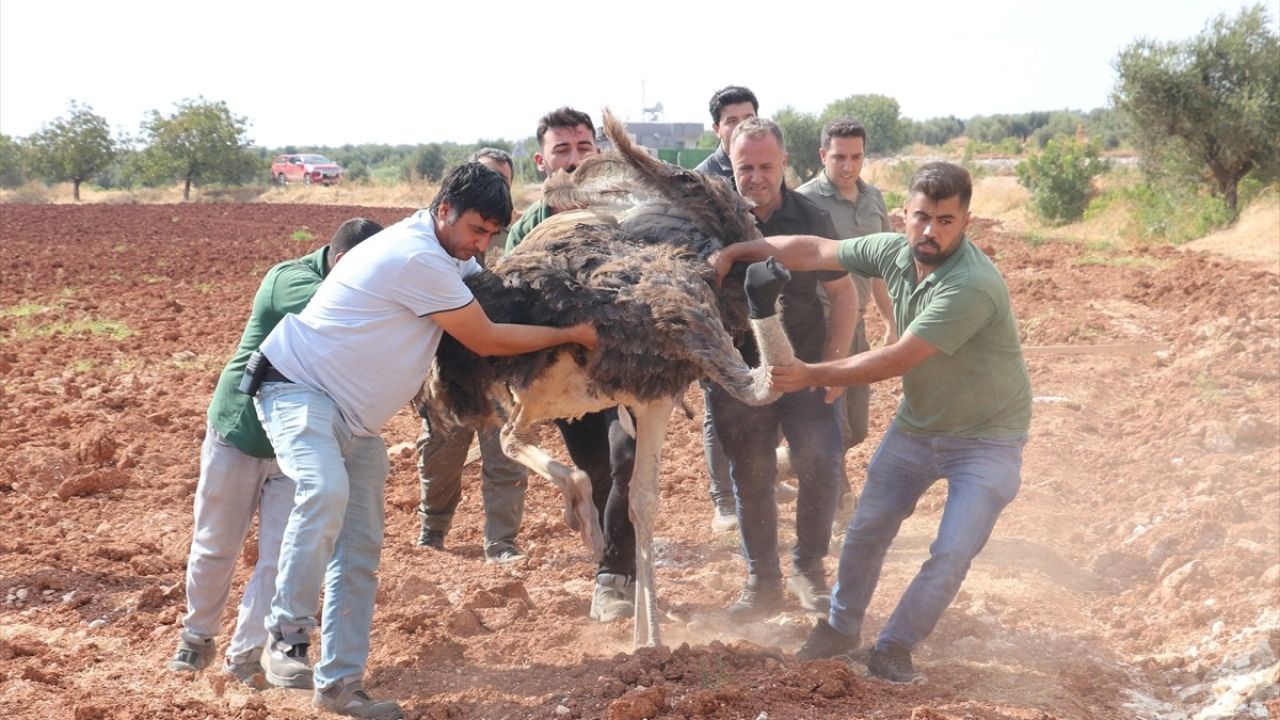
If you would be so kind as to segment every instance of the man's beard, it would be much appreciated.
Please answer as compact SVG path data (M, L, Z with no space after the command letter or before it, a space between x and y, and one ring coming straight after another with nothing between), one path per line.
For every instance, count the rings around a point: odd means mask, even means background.
M940 266L956 252L963 245L963 239L945 253L940 253L940 247L935 240L925 239L910 248L915 261L923 265L934 267ZM926 246L938 252L931 254L925 254L919 251Z

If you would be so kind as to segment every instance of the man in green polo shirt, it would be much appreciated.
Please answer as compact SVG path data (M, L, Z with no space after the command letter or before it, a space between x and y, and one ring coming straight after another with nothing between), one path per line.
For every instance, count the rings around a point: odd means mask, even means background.
M901 336L896 343L841 360L772 368L773 387L783 393L805 387L863 385L901 375L904 399L868 469L868 477L844 543L829 616L817 626L796 656L800 659L848 655L858 648L865 612L876 585L888 547L924 492L941 477L948 481L947 500L930 556L909 586L867 658L868 674L897 683L920 683L924 677L912 667L911 650L930 633L960 587L971 562L985 544L1001 511L1019 489L1021 461L1031 417L1031 391L1007 288L996 266L965 237L972 187L968 172L954 164L935 162L924 164L912 178L906 208L906 235L884 233L836 242L814 237L773 237L728 247L710 259L721 278L734 262L749 262L772 256L793 270L843 269L885 279Z
M568 107L561 107L540 118L536 133L536 140L539 148L534 157L536 168L549 179L557 170L572 173L583 159L599 152L595 139L594 125L588 115ZM540 199L527 208L508 233L505 251L510 252L515 249L527 234L552 215L555 211Z
M195 494L193 538L187 567L186 592L188 609L175 655L166 666L176 672L196 672L209 665L216 653L216 637L242 547L256 513L259 518L258 561L242 596L236 627L227 650L224 670L243 682L256 686L263 682L259 660L267 635L265 620L276 585L277 563L284 531L293 503L294 483L277 465L274 450L257 416L252 397L238 390L250 356L285 315L302 311L336 263L354 246L383 229L378 223L356 217L342 224L327 246L305 256L277 264L266 273L253 300L251 314L234 355L221 372L208 412L208 423L201 453L201 470Z

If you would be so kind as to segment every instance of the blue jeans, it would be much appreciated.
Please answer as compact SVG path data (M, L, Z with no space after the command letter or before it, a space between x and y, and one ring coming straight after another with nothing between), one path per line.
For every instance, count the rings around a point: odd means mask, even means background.
M859 637L867 606L878 582L886 552L904 520L913 513L919 498L940 478L947 478L948 492L936 538L930 547L930 555L903 595L875 645L882 650L888 642L910 649L930 634L956 594L974 558L984 546L1003 508L1013 499L1019 489L1022 452L1028 436L1018 435L988 439L934 436L913 436L902 431L892 423L868 468L867 481L845 537L828 622L841 633Z
M796 515L797 542L792 554L795 569L810 570L827 555L843 462L843 451L836 405L824 403L824 392L804 390L787 394L768 406L752 407L742 403L714 384L709 397L715 430L723 445L736 498L743 553L750 574L766 578L780 578L775 490L778 430L787 439L798 484Z
M367 662L384 523L384 485L390 467L382 436L362 437L353 435L339 408L327 394L298 383L264 383L255 402L282 471L296 481L297 489L281 547L279 576L266 628L280 632L288 643L305 642L316 623L321 585L325 593L320 662L313 667L316 687L325 688L346 677L361 676Z

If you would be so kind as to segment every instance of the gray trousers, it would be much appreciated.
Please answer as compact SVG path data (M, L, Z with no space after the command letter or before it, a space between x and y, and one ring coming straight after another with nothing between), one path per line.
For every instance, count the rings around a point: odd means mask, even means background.
M870 385L865 385L849 386L840 399L844 406L840 414L841 430L845 451L865 441L869 430L869 415ZM870 348L866 333L865 323L860 319L856 326L850 353L851 356L868 351Z
M424 418L422 431L416 441L421 492L419 510L422 529L448 532L461 497L461 479L464 462L475 432L466 428L459 428L446 432L432 432L429 424ZM498 428L490 428L478 433L482 462L482 493L485 517L484 530L484 547L488 549L498 544L513 544L521 524L528 476L526 468L508 457L501 451Z

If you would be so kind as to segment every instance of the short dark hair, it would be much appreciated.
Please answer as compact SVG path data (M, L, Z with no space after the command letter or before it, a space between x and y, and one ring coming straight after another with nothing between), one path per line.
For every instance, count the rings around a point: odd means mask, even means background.
M505 179L497 172L479 162L469 161L450 170L443 179L439 190L430 204L431 213L437 217L441 204L447 202L451 208L450 221L454 220L468 210L475 210L483 219L496 222L505 227L510 221L512 213L512 201Z
M514 165L512 157L505 151L497 148L489 147L484 147L474 152L468 159L470 161L479 161L485 158L488 158L505 165L514 172Z
M822 128L820 139L820 147L827 148L832 138L862 138L865 146L866 138L866 130L863 124L849 117L840 117L830 121Z
M564 106L550 112L539 119L536 134L537 142L540 148L545 135L548 129L575 128L580 125L590 128L593 136L595 135L595 127L590 116L584 112L578 111L568 106Z
M746 87L730 85L715 92L709 103L710 114L715 125L720 123L720 115L726 105L737 104L750 101L754 111L758 113L759 109L758 100L752 91Z
M383 230L383 226L376 222L362 217L356 217L342 223L332 237L329 244L331 257L347 252L363 241Z
M946 162L934 161L920 166L912 177L909 187L909 194L913 195L918 193L935 202L958 196L963 209L968 209L972 194L972 182L969 172L961 166Z

